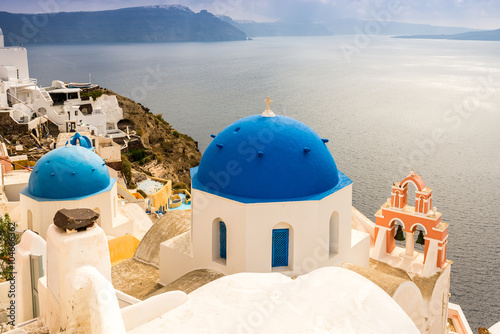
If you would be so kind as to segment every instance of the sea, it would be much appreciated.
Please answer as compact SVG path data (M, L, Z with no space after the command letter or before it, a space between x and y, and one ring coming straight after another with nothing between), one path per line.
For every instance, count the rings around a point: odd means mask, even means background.
M460 304L474 332L480 327L488 327L500 320L500 56L500 42L400 39L378 36L345 35L324 37L278 37L256 38L251 41L205 43L89 44L29 45L30 77L37 78L40 85L47 86L55 79L74 82L93 82L136 100L156 114L160 114L180 132L188 134L198 142L202 152L211 141L211 137L238 119L263 112L266 106L264 101L269 95L273 102L271 109L277 114L295 118L310 126L323 138L329 138L328 146L339 169L353 181L353 205L370 219L391 194L391 184L402 180L413 168L433 191L433 203L443 215L442 220L449 224L448 259L452 260L451 302Z

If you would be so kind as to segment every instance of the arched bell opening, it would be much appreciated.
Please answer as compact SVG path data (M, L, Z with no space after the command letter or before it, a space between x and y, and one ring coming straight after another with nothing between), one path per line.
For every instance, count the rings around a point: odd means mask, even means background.
M395 219L391 222L390 226L391 228L390 233L391 231L390 239L393 239L396 243L396 245L401 247L405 247L406 241L406 236L405 227L404 223L400 220L399 219Z
M400 220L396 218L391 221L389 225L389 229L386 232L386 253L392 253L396 246L401 247L405 247L405 242L406 238L405 227L404 223Z
M427 234L427 230L426 229L423 225L419 224L416 224L412 226L411 230L414 236L414 250L421 253L425 252L426 242L425 243L425 238Z

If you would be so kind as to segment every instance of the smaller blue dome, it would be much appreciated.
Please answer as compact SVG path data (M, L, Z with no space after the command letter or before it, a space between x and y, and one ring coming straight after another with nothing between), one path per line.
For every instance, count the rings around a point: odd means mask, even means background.
M87 197L109 190L114 183L110 177L107 167L102 158L87 148L80 146L65 146L56 149L46 154L37 162L32 171L29 180L28 186L23 190L23 194L29 196L44 199L59 200L76 199Z
M89 149L93 149L92 143L88 137L84 136L77 132L76 134L69 139L66 143L67 145L68 143L70 144L74 146L80 145L78 146L84 147Z

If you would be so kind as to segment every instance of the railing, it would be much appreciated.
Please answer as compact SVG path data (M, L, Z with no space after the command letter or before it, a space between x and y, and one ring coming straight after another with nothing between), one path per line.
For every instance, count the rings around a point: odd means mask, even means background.
M50 94L45 90L46 89L40 88L41 95L42 95L46 102L53 102L51 96L50 98Z
M0 47L0 49L5 49L22 50L26 49L24 47L16 46L11 46L7 47L3 46L5 47Z

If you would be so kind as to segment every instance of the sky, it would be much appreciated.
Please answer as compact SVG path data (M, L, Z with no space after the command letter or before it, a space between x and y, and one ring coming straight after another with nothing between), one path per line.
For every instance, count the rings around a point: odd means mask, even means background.
M398 13L391 13L392 21L418 23L446 26L465 27L479 29L500 29L500 0L494 0L0 0L0 11L4 11L20 13L42 13L64 11L90 11L149 5L160 5L179 4L187 6L197 13L204 8L215 14L227 15L235 19L243 19L259 21L274 21L280 19L295 19L306 18L316 21L323 21L328 18L348 18L371 19L378 14L385 13L396 5Z

